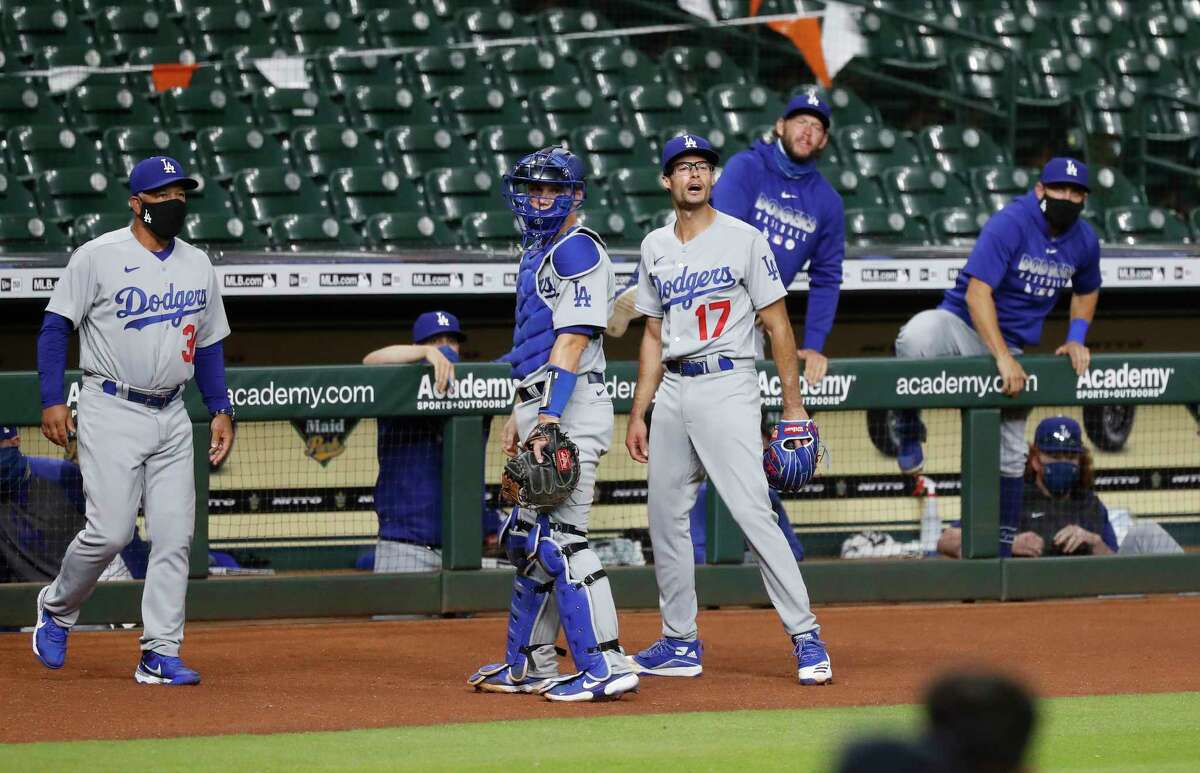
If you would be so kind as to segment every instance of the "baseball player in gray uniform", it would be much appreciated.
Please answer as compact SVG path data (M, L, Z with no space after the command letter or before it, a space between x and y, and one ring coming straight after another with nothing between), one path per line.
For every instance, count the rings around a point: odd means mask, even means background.
M786 292L770 246L759 230L711 207L710 197L718 155L704 138L684 134L665 143L662 159L662 186L671 193L676 222L652 232L642 241L636 309L647 317L626 444L633 459L648 464L648 511L663 622L663 638L630 659L641 673L668 676L698 676L702 671L702 645L697 636L697 603L689 515L705 472L717 487L758 559L767 592L793 642L801 684L825 684L832 680L831 667L798 565L771 509L760 434L761 400L755 365L755 313L759 314L770 338L783 389L783 420L807 420L800 391L797 352L785 303ZM653 428L649 434L643 417L653 397L655 401Z
M225 386L222 341L230 332L213 267L204 252L177 238L185 217L187 192L199 186L175 159L156 155L137 164L131 172L129 205L134 215L131 225L85 243L74 253L48 304L38 344L44 435L64 447L74 426L62 397L67 338L72 326L79 330L83 386L79 398L78 454L86 498L86 524L67 548L57 578L38 594L33 651L48 669L64 666L68 634L106 565L132 539L139 505L143 508L151 545L142 603L142 656L133 675L140 684L198 684L201 676L179 660L195 503L192 425L181 397L185 383L194 376L211 417L210 463L221 463L231 447L234 434L232 412Z

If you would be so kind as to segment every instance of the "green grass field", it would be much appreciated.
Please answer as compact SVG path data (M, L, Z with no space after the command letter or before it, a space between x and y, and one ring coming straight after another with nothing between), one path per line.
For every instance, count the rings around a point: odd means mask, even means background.
M604 717L599 706L595 718L456 725L267 736L226 736L116 742L17 744L0 747L0 770L204 770L517 770L528 767L579 771L650 770L828 770L840 745L849 737L880 730L899 734L916 732L920 719L918 706L708 713ZM1038 769L1050 771L1195 771L1200 760L1200 739L1195 722L1200 715L1200 692L1054 699L1043 702L1033 761Z

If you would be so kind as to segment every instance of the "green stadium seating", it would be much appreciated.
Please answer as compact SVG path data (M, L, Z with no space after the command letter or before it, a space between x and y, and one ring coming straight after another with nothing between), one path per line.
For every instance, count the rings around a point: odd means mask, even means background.
M46 70L63 67L93 67L110 66L111 62L95 45L62 45L58 46L47 46L39 49L32 60L34 69ZM120 82L120 75L104 76L94 73L88 77L88 81L93 82L104 79L109 79Z
M439 103L444 124L465 137L474 137L482 126L500 123L517 123L523 121L525 117L517 100L507 98L499 89L484 85L461 85L447 88L441 95Z
M909 68L919 71L928 71L931 66L944 67L949 59L950 51L961 44L963 40L926 25L909 26L906 30L909 36L908 47ZM954 17L943 13L940 9L924 8L905 11L922 19L957 28L961 26Z
M359 86L377 86L387 88L395 88L401 81L399 70L393 60L374 54L361 55L338 50L322 52L315 60L315 77L318 89L330 99L341 100Z
M191 51L174 46L141 46L128 51L126 55L126 63L132 67L161 64L174 65L188 65L195 64L195 56ZM192 71L188 84L188 88L212 89L225 87L223 67L215 66L201 66ZM154 85L153 73L149 72L131 72L125 79L135 93L146 94L152 99L157 98L158 93ZM95 76L90 76L87 81L87 85L92 85Z
M878 179L864 177L847 166L835 164L828 157L822 157L818 162L818 169L826 179L842 197L845 209L864 209L885 206L885 200Z
M864 247L905 243L928 244L929 240L924 225L910 219L899 213L883 207L858 207L845 209L845 226L846 242L848 246Z
M1200 50L1184 56L1185 76L1193 88L1200 88Z
M290 146L294 166L316 180L324 181L334 169L344 166L366 166L383 164L383 155L370 137L354 128L342 125L300 127L292 132Z
M634 227L632 219L627 213L614 209L593 204L578 210L578 223L595 231L602 238L609 249L638 248L644 233Z
M67 244L60 230L52 224L48 224L40 218L22 215L0 214L0 253L25 254L43 252L59 252L67 248Z
M954 52L951 57L952 82L955 90L963 97L995 104L1009 104L1012 79L1016 79L1014 94L1019 106L1052 107L1061 107L1069 102L1066 97L1052 98L1035 96L1028 76L1018 60L1016 68L1010 67L1004 55L993 49L981 47L969 47Z
M1015 168L1008 164L985 166L971 169L968 175L974 199L982 209L992 212L998 211L1008 204L1012 199L1027 192L1033 188L1036 178L1023 169Z
M28 61L41 49L48 46L93 46L91 35L82 20L74 17L55 3L37 2L24 5L7 6L3 10L3 22L0 26L4 41L4 50L11 55L16 54Z
M1160 13L1155 13L1137 19L1135 23L1137 33L1142 49L1156 54L1166 60L1177 62L1187 53L1200 51L1200 23L1190 21L1183 15Z
M1162 208L1141 206L1128 206L1110 209L1105 212L1105 223L1109 241L1115 243L1132 245L1147 244L1168 244L1175 245L1191 242L1191 237L1187 225L1171 211Z
M188 213L206 214L224 217L230 217L235 215L234 205L230 196L221 186L214 181L210 184L202 174L192 171L191 176L199 181L201 186L187 193Z
M713 126L722 130L730 138L748 146L756 137L755 133L761 126L772 125L784 112L784 103L770 89L757 85L723 85L709 89L706 96L710 119Z
M186 169L193 171L196 167L191 146L157 125L128 127L111 127L102 134L101 149L105 167L109 174L123 184L127 182L129 173L137 162L151 155L167 155L183 163Z
M390 164L410 180L420 182L428 171L435 168L455 165L470 160L469 148L461 137L448 129L435 125L418 125L414 126L398 126L388 130L384 140L384 151Z
M716 86L746 83L747 78L744 73L732 59L717 49L691 46L677 46L665 50L660 59L660 65L668 83L692 94L703 93Z
M446 45L451 39L450 32L440 20L426 10L416 7L406 7L397 3L396 7L381 7L370 10L365 17L365 30L369 46L384 48L421 47Z
M1070 97L1084 90L1101 86L1105 82L1106 76L1102 68L1090 59L1086 59L1075 53L1059 49L1033 51L1028 58L1031 75L1031 81L1035 94L1038 98L1057 100Z
M492 209L478 212L473 212L465 216L463 222L463 243L470 247L501 251L516 252L522 237L514 222L514 215L509 209Z
M357 19L365 18L375 11L394 9L415 10L429 5L421 0L338 0L331 2L327 1L331 5L335 5L344 15Z
M904 213L907 217L927 220L930 214L936 210L973 203L970 192L958 176L939 169L916 166L902 166L885 169L881 176L883 189L890 205Z
M162 113L164 126L173 132L184 135L193 135L198 129L210 126L230 126L251 123L251 113L236 97L223 89L175 88L164 92L160 98L160 109Z
M547 146L550 140L545 131L526 123L496 125L484 127L479 131L479 153L485 167L496 174L497 178L507 173L518 160L528 154ZM454 163L454 160L447 160L439 166ZM463 159L463 154L458 156L459 161Z
M928 218L934 240L937 244L949 246L966 246L974 243L981 229L989 217L989 213L970 207L955 206L937 210L931 213Z
M1133 92L1135 96L1143 96L1152 92L1186 84L1183 72L1176 63L1161 57L1157 54L1138 51L1114 51L1107 56L1107 63L1113 84Z
M673 86L654 84L627 87L620 92L619 101L624 125L634 128L644 136L657 136L664 130L674 127L683 119L694 117L701 123L707 121L703 105L694 97Z
M283 251L356 250L361 247L362 241L352 227L324 214L293 214L275 217L270 224L271 241L275 249Z
M1191 228L1194 241L1196 242L1200 242L1200 207L1195 207L1189 214L1189 224Z
M207 127L197 132L196 142L200 171L208 177L221 182L228 182L238 170L262 166L276 166L283 167L287 165L287 155L277 139L252 126L239 125L227 127Z
M453 29L455 39L460 42L471 43L520 37L532 37L536 31L525 19L508 8L475 7L461 9L454 17ZM493 47L492 51L499 50Z
M448 224L457 224L469 213L494 208L499 196L496 190L496 181L491 174L472 166L460 166L435 169L426 174L424 190L429 210Z
M308 178L286 168L260 168L242 169L234 175L232 188L235 205L243 217L260 226L265 226L276 217L287 214L314 214L327 212L328 208L321 193Z
M375 135L381 135L389 128L399 125L418 125L436 122L432 108L408 87L359 86L350 93L347 102L347 111L351 125L360 130Z
M931 125L921 130L917 136L917 144L926 162L948 173L957 175L965 181L971 168L992 164L1002 165L1012 163L1010 156L984 131L978 128L953 125Z
M656 159L648 144L638 138L631 130L610 125L579 127L570 133L569 147L584 160L589 179L593 178L604 180L620 168L635 168L646 166L653 168L656 164Z
M868 10L862 14L859 28L864 40L866 51L865 58L872 61L875 65L890 69L913 70L929 67L930 63L923 62L917 59L910 48L909 39L904 23L892 17Z
M363 43L358 26L328 6L309 6L291 7L281 11L276 21L275 36L278 43L300 54L312 54L321 49L362 47Z
M482 85L487 82L487 73L475 55L461 50L454 50L443 48L428 48L407 54L402 59L406 79L427 99L436 98L447 88L464 84Z
M509 0L431 0L432 11L440 19L446 20L455 18L460 11L478 7L494 9L510 9Z
M1148 205L1148 200L1145 191L1131 181L1121 170L1114 167L1101 166L1090 169L1091 183L1086 210L1101 215L1114 208L1129 206Z
M1057 31L1053 25L1038 21L1031 15L1005 10L988 14L978 20L977 25L980 33L996 39L1005 45L1005 47L1023 56L1033 51L1058 48L1060 43Z
M333 171L329 178L329 192L334 211L341 220L360 225L373 215L386 213L411 211L422 208L420 194L414 185L392 169L369 166L340 168Z
M102 214L96 213L81 215L75 218L70 225L71 243L73 248L77 248L84 243L109 232L130 226L132 215L132 211L126 211L122 213L108 213Z
M534 46L519 46L504 50L495 59L494 69L495 81L511 98L519 101L527 98L530 93L539 87L578 84L580 79L574 64L568 60L558 58L551 50Z
M185 219L182 235L185 240L205 250L261 250L269 246L269 242L259 229L248 225L231 211L227 214L217 213L199 213L192 211L194 207L193 199L189 196L189 213Z
M139 47L173 45L182 48L185 38L183 32L172 19L155 11L146 9L144 5L125 5L102 8L96 19L96 42L111 56L123 62L127 53Z
M529 96L529 111L534 123L547 131L552 139L563 140L576 128L589 125L602 125L612 122L612 111L607 102L584 86L546 86L534 90Z
M256 124L265 132L275 135L285 135L302 126L336 124L342 120L341 112L328 98L311 89L281 89L269 87L253 95L252 110Z
M240 96L248 96L271 85L254 64L254 60L281 57L286 56L286 52L278 46L266 44L256 45L237 46L226 51L223 58L226 81L234 92Z
M30 193L18 179L7 174L0 173L0 214L7 215L24 215L30 217L38 216L36 203Z
M921 162L917 147L912 141L890 128L865 126L845 126L834 130L834 135L841 157L863 177L876 177L885 169L896 166L918 166Z
M582 51L579 58L584 84L604 98L610 100L616 99L623 88L634 86L661 83L662 77L655 65L644 53L633 47L620 47L608 45L592 45Z
M1061 38L1066 48L1087 60L1101 61L1107 52L1131 47L1134 42L1133 31L1125 25L1117 24L1109 16L1083 13L1069 16L1060 17Z
M832 115L831 129L841 126L860 125L882 126L883 122L878 109L869 104L854 92L844 86L834 86L828 90L818 84L804 84L793 90L788 99L800 94L815 93L830 106Z
M1085 131L1091 135L1101 135L1113 137L1122 137L1130 134L1140 119L1135 113L1136 98L1132 92L1116 86L1108 85L1093 89L1086 90L1077 97Z
M43 217L46 221L64 226L74 220L77 216L102 211L111 211L115 201L124 199L124 195L115 185L111 185L108 176L94 167L69 167L43 171L35 177L35 195L41 208Z
M14 80L0 81L0 127L10 127L18 125L57 127L64 122L62 111L51 96L31 85Z
M369 248L389 251L422 248L448 248L456 245L453 232L438 220L422 212L379 214L368 219L364 229L365 241Z
M67 128L54 126L16 126L7 131L6 148L9 170L23 180L29 180L44 171L88 164L93 161L93 151L86 139Z
M1142 114L1145 120L1145 131L1148 142L1148 152L1156 156L1165 157L1183 165L1191 164L1197 153L1197 139L1200 135L1200 91L1184 84L1159 89L1143 102Z
M614 37L565 39L560 36L578 33L590 33L610 29L612 25L603 15L591 9L550 8L536 15L535 22L538 33L546 44L553 47L557 55L565 59L575 60L601 40L622 45L626 44L623 38L614 41Z
M243 7L231 7L220 4L201 4L181 17L181 24L188 42L198 57L207 60L218 60L228 51L236 47L257 45L270 38L270 30L260 18Z
M153 126L159 123L158 113L147 101L124 86L103 84L95 85L86 82L68 93L65 102L67 119L74 130L95 137L110 128L131 125Z
M1082 14L1090 14L1093 10L1092 0L1025 0L1024 9L1041 23L1052 22L1061 17Z
M610 175L609 184L614 200L620 203L633 217L636 223L645 227L657 213L669 206L669 198L661 186L661 173L657 166L647 165L616 170Z

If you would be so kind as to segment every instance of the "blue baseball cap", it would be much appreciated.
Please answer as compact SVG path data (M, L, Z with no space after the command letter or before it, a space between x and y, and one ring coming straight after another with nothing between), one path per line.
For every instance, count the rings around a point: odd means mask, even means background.
M1082 433L1079 423L1071 418L1062 415L1046 418L1040 422L1035 431L1035 446L1040 450L1047 453L1082 453L1084 449L1082 438Z
M1071 184L1090 192L1088 167L1082 162L1068 157L1054 157L1044 165L1039 181L1044 185L1059 184Z
M782 116L785 121L797 113L807 113L816 116L822 123L827 131L831 122L831 107L814 92L796 94L788 103Z
M6 426L0 425L0 441L11 439L18 436L19 432L17 426Z
M684 134L673 138L665 143L662 153L662 169L664 174L669 174L672 165L676 158L689 154L699 155L715 165L719 164L720 158L718 153L706 139L698 135Z
M466 336L461 331L459 321L453 314L443 311L432 311L420 315L413 324L413 341L418 344L437 335L452 335L457 337L459 341L465 340Z
M155 190L174 183L180 183L186 191L198 188L200 184L196 179L187 176L183 166L178 160L165 156L151 156L137 163L130 172L129 182L131 194L135 195L145 191Z

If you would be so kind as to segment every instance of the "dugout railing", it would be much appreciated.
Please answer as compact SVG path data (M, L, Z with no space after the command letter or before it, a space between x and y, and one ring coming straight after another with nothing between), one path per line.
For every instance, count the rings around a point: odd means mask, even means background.
M1064 357L1028 356L1020 360L1030 377L1030 387L1015 399L999 394L993 364L988 359L849 359L830 362L829 389L815 390L808 402L821 414L874 409L954 409L960 414L961 490L959 494L965 560L861 560L805 561L804 575L815 603L976 599L999 600L1106 594L1200 591L1200 554L1001 560L995 557L998 531L999 439L1002 407L1125 405L1185 406L1200 402L1200 354L1095 355L1087 376L1077 378ZM207 413L191 385L185 398L195 427L197 514L187 612L191 620L391 614L447 614L507 608L511 569L481 569L484 419L507 413L513 389L506 366L464 363L447 395L431 390L431 369L422 366L285 368L230 368L227 378L241 423L413 416L443 418L443 571L406 574L347 572L281 574L268 577L208 577L209 486ZM744 564L741 534L716 497L708 515L708 565L697 567L699 599L704 606L768 604L756 566ZM36 373L0 373L0 424L23 426L30 434L41 422ZM140 582L102 583L82 614L83 623L138 620ZM657 593L652 566L611 568L618 604L623 608L656 607ZM0 626L28 625L38 584L0 584ZM628 413L637 364L611 362L605 379L618 414ZM1171 464L1181 468L1200 467L1200 442L1194 420L1181 408L1175 415L1184 441ZM772 364L759 370L766 405L780 402ZM839 437L826 434L837 468ZM72 400L77 393L79 373L68 373ZM623 437L617 436L610 454L624 454Z

